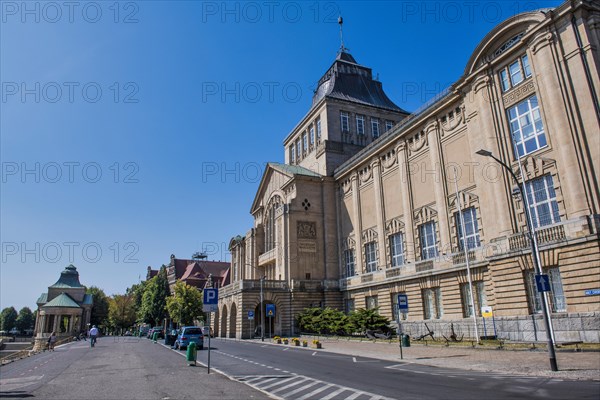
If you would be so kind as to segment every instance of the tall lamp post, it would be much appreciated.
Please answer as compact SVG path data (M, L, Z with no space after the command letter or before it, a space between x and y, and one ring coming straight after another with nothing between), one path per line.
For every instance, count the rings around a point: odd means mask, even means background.
M537 240L535 229L530 213L529 201L526 192L523 174L521 169L521 176L523 180L522 186L511 168L505 163L496 157L488 150L481 149L475 152L479 155L492 158L501 165L504 169L508 171L517 185L520 194L524 203L525 214L530 235L532 251L532 256L537 276L542 275L542 271ZM548 349L551 371L558 371L551 324L548 302L545 291L540 294L542 304L542 308L548 343ZM519 167L521 167L519 158Z

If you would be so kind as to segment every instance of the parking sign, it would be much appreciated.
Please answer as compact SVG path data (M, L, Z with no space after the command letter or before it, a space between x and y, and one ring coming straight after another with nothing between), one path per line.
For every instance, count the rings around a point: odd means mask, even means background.
M218 288L209 288L203 290L203 312L216 312L218 309Z
M399 311L402 311L407 312L408 310L408 298L406 294L398 294L397 297L398 303L398 307Z

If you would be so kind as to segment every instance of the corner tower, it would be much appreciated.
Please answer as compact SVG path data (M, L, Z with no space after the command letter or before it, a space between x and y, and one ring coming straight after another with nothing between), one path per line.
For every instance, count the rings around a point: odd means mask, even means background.
M385 93L381 82L373 78L371 68L359 64L342 44L334 62L320 79L314 92L311 109L284 140L286 164L297 165L326 176L332 176L335 169L364 147L375 141L409 114L391 101Z

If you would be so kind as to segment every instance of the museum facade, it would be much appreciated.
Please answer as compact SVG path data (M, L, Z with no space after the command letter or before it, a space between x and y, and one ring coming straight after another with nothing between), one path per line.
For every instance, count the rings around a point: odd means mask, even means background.
M268 163L251 207L255 225L244 235L232 237L230 283L219 290L219 311L212 317L217 336L247 338L255 335L264 318L266 334L298 335L293 318L307 306L334 307L348 312L360 308L376 308L391 320L402 320L404 329L414 336L432 330L447 335L449 327L466 337L475 337L474 323L482 323L482 306L493 313L497 337L516 340L543 340L545 336L541 315L543 296L547 296L556 341L600 342L600 206L599 183L600 159L600 8L596 1L568 1L558 7L519 14L498 25L477 46L458 81L415 113L409 114L387 98L381 83L342 46L333 64L320 79L309 111L284 140L285 163ZM538 293L534 258L538 260L551 291ZM397 294L407 294L409 312L397 315ZM265 318L260 313L271 303L276 311ZM532 251L530 231L535 233L538 251Z

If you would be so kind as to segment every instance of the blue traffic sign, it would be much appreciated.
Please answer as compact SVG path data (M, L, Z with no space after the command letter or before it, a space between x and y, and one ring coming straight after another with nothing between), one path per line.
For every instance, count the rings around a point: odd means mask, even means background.
M214 312L218 311L218 288L209 288L203 290L203 312Z
M254 320L254 311L248 311L248 319L250 320Z
M600 295L600 289L588 289L590 290L585 290L585 295L587 296L591 296Z
M276 312L276 309L274 304L267 304L266 307L266 316L269 317L274 317Z
M536 283L538 292L547 292L551 291L550 283L549 279L549 275L545 274L537 274L539 275L535 275Z
M405 294L398 294L397 297L398 309L401 311L408 311L408 296Z

